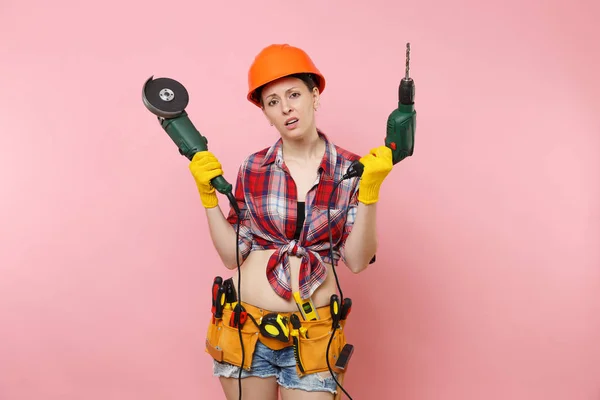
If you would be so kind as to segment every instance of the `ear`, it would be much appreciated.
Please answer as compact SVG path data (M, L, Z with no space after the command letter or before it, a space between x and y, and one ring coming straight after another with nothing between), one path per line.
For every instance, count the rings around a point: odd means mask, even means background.
M313 101L313 106L314 110L317 110L319 106L320 100L320 95L319 91L317 87L316 87L312 89Z

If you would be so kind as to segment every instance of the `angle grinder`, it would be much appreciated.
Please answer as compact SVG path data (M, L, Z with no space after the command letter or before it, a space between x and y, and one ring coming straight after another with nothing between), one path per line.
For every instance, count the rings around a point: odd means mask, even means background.
M195 127L185 110L189 102L189 94L185 87L177 81L169 78L159 78L155 79L152 75L144 84L142 95L143 102L147 109L157 117L162 127L177 146L180 154L191 160L197 152L208 150L208 140ZM221 175L212 179L211 184L217 191L227 196L232 206L239 216L240 211L232 191L232 185Z

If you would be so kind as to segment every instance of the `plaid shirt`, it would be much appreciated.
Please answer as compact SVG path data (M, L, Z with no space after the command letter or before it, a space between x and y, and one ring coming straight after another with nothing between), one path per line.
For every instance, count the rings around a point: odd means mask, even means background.
M271 146L248 156L243 162L239 170L235 187L235 197L241 211L241 220L239 245L244 261L251 250L277 249L269 259L266 269L267 278L275 292L284 299L291 299L290 256L302 257L299 278L300 295L304 299L308 299L325 280L327 273L325 263L331 263L327 211L327 204L334 186L342 177L350 165L358 156L333 144L320 130L319 135L325 140L326 148L315 183L306 195L306 218L298 241L294 239L297 219L297 192L295 184L283 160L281 139ZM349 178L339 184L331 199L330 213L334 248L334 266L341 259L345 262L345 241L349 234L355 219L358 202L357 197L359 178ZM227 219L235 230L238 222L234 209L230 209Z

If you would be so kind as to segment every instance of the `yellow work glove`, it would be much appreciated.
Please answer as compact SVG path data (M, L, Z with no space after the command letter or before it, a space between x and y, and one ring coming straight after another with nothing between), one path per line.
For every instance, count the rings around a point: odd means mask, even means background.
M360 185L358 193L358 201L368 205L375 203L379 200L379 193L381 185L384 180L393 167L392 154L391 149L385 146L381 146L371 150L369 154L361 158L360 161L364 166L364 170L360 181Z
M215 188L211 185L210 181L217 176L223 175L223 171L220 163L214 155L208 151L200 151L194 155L189 165L189 168L193 176L197 186L203 206L206 208L212 208L218 206L218 200Z

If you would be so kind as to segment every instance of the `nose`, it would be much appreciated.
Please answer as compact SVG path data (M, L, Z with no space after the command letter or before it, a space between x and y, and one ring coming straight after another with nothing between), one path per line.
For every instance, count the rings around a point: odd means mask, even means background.
M288 114L292 112L292 108L290 104L286 102L282 102L282 107L284 114Z

